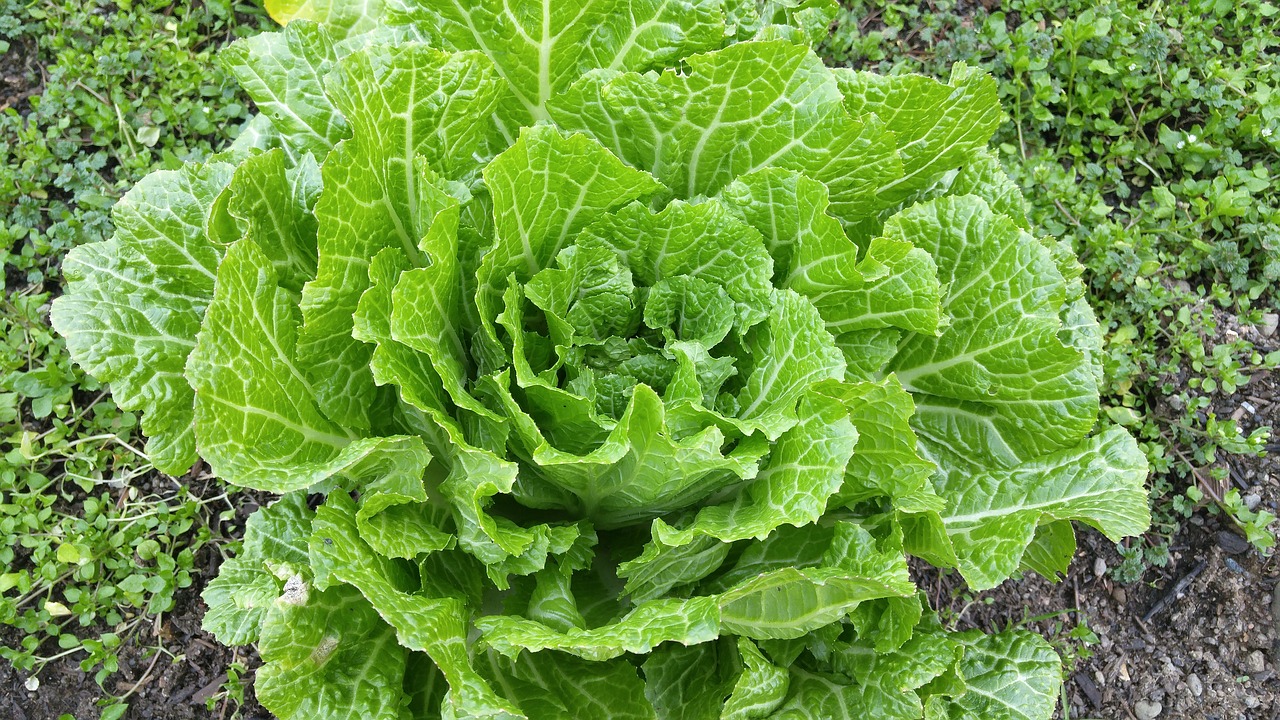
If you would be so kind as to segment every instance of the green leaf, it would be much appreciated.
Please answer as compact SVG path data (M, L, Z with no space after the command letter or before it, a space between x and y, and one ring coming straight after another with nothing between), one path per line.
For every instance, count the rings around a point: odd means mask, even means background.
M1144 484L1147 473L1147 459L1128 432L1112 427L1074 447L1008 468L981 468L947 454L939 458L940 474L935 478L938 494L948 501L942 519L959 560L959 569L972 589L981 590L993 587L1015 573L1041 522L1075 520L1086 523L1114 540L1144 532L1151 522Z
M839 489L844 478L844 470L859 438L842 404L817 394L805 394L799 402L799 422L779 438L755 480L745 487L732 502L701 508L690 525L677 530L660 519L654 521L653 534L656 542L668 547L690 544L699 535L706 535L727 543L750 538L763 539L782 524L798 526L815 522L826 512L828 499Z
M360 538L356 525L354 503L342 493L333 493L316 513L310 545L312 563L316 571L316 587L324 589L341 582L355 587L393 630L400 645L411 650L427 653L446 676L450 686L444 705L457 717L488 717L514 720L525 717L495 693L473 667L466 643L465 604L455 597L434 598L410 592L409 580L394 564L378 555Z
M909 243L877 239L859 260L859 248L847 238L839 222L826 212L829 205L827 186L791 171L769 168L738 178L721 192L719 198L748 223L761 232L774 263L774 282L778 287L792 289L810 299L825 320L829 331L836 335L872 328L896 327L930 334L938 329L940 289L933 262L926 252L912 247Z
M913 424L926 445L944 447L978 462L1004 468L1077 443L1093 425L1099 407L1096 379L1080 352L1062 342L1059 316L1066 290L1060 273L1045 247L1006 218L994 214L976 196L946 197L913 206L886 222L885 236L912 241L932 254L946 290L943 306L952 322L940 336L917 334L904 337L889 367L912 394L918 410Z
M781 41L739 43L713 53L689 57L687 70L659 75L622 74L612 79L599 91L605 107L588 107L589 115L566 108L553 116L571 118L574 125L609 143L621 127L628 136L622 157L631 164L649 170L681 198L714 194L738 177L763 168L778 167L800 172L827 185L834 215L849 223L881 207L875 192L901 174L901 164L879 119L853 120L844 109L842 97L832 75L809 49ZM600 83L601 75L585 77L583 83Z
M578 241L582 245L604 244L618 254L639 285L653 287L663 279L680 276L692 277L721 286L735 302L736 328L743 330L763 320L772 302L769 279L773 265L758 232L735 218L720 203L689 204L674 200L656 214L638 202L604 216L584 229Z
M1027 631L1012 630L993 635L985 635L975 630L955 636L964 647L964 655L958 668L968 688L967 692L951 701L952 708L969 714L963 716L996 720L1047 720L1053 716L1056 708L1062 673L1061 660L1044 639Z
M771 663L749 639L739 637L737 645L744 666L721 713L722 720L745 720L767 717L782 703L788 692L790 679L786 670Z
M815 382L843 377L845 371L844 358L815 308L794 291L779 291L773 309L766 321L752 330L745 339L746 350L756 363L737 398L738 415L748 426L758 427L770 438L777 438L795 422L795 406L803 392Z
M559 650L585 659L599 661L614 658L626 653L647 653L663 642L677 642L687 645L710 641L718 636L720 617L717 599L712 596L687 599L661 599L642 603L620 620L602 627L590 629L572 628L557 630L542 623L510 615L491 615L478 618L476 623L488 645L508 657L517 657L522 650L537 652L546 649Z
M62 261L67 290L52 304L51 323L67 340L68 352L88 373L110 385L121 409L142 412L142 429L148 437L146 452L158 469L179 477L197 460L193 431L193 393L182 374L214 290L214 279L225 248L209 240L205 223L217 197L231 180L234 167L221 161L149 174L114 206L112 218L117 230L109 241L76 247Z
M454 50L476 50L487 54L507 83L509 95L498 116L508 141L515 140L517 128L548 119L547 104L585 73L594 69L641 71L671 66L688 55L717 46L725 33L716 0L584 0L577 2L558 2L554 0L481 0L477 2L412 3L396 17L396 22L411 24L441 46Z
M314 210L319 224L319 267L316 279L303 290L302 311L305 321L298 348L325 414L339 424L364 431L370 429L382 406L368 367L372 348L352 338L353 318L361 296L368 288L370 259L385 247L399 248L416 267L427 263L419 244L445 210L444 189L419 162L420 157L445 181L466 179L476 171L471 158L481 139L476 127L492 110L500 82L485 59L477 54L448 55L416 44L376 46L345 57L327 79L327 93L351 124L353 136L338 147L322 167L324 188Z
M908 511L926 509L941 510L942 503L930 501L935 497L929 479L936 467L919 455L915 434L910 424L915 408L911 395L904 391L895 377L891 376L878 382L830 382L819 384L816 392L841 402L858 434L858 446L845 467L844 482L833 502L833 506L846 506L879 496L891 498L898 509Z
M335 145L351 134L348 123L324 92L324 78L333 68L339 57L330 28L306 21L291 22L282 32L265 33L236 41L220 53L219 59L237 80L265 118L269 119L272 130L292 159L311 154L321 161Z
M1026 550L1021 559L1023 567L1033 570L1048 579L1055 582L1065 577L1076 550L1076 538L1070 521L1053 521L1038 526L1033 540Z
M605 662L591 662L559 653L522 653L513 660L490 650L481 660L480 672L490 678L490 682L531 718L551 720L577 720L584 717L599 718L603 720L654 720L654 710L645 697L645 685L634 666L624 660Z
M329 421L317 408L316 394L294 355L298 321L292 294L278 286L273 265L250 239L232 245L218 271L218 282L202 329L187 366L188 377L195 392L196 433L201 452L215 474L230 483L279 493L307 488L337 475L359 481L374 473L400 473L419 480L430 456L420 439L407 437L358 438L350 431Z
M395 633L356 590L347 586L336 586L323 591L309 589L271 606L262 625L262 636L258 647L263 663L256 674L255 697L280 720L301 720L343 716L385 720L399 720L406 652L396 641Z
M817 526L807 526L795 532L814 536L819 548L824 538L828 545L813 566L784 565L779 569L760 572L719 594L723 631L756 639L787 639L799 637L818 628L840 620L864 601L913 594L915 589L908 576L905 560L897 549L881 550L867 531L852 523L837 521L831 530ZM738 568L747 568L740 558Z
M332 0L265 0L265 6L272 19L288 28L301 20L322 23L338 38L355 38L381 28L387 0L343 0L339 2Z
M658 718L665 720L719 720L726 698L732 691L740 673L740 664L734 654L731 641L722 641L715 643L705 643L688 647L675 644L665 644L648 655L642 666L645 682L645 692Z
M893 131L904 174L887 182L878 190L880 197L890 204L904 200L913 192L928 186L940 174L963 165L975 151L985 148L1004 116L1000 108L995 80L984 72L956 63L948 85L920 75L882 75L844 70L832 71L849 112L854 118L874 114Z
M597 143L581 135L567 136L547 125L522 130L518 141L484 168L484 181L492 196L496 245L484 255L477 274L479 286L477 298L483 323L497 316L498 300L512 275L520 282L528 281L560 252L588 222L639 197L657 192L662 187L649 175L627 167Z
M287 168L283 150L275 149L252 156L240 164L224 193L209 222L211 233L218 241L228 245L244 237L249 237L272 261L281 285L294 293L301 292L304 283L315 277L317 257L316 222L311 213L319 191L320 179L319 168L309 156L292 169Z
M583 456L556 449L546 441L528 416L516 423L535 433L530 461L541 478L570 494L576 510L604 528L628 524L689 505L735 481L755 476L762 447L748 442L729 454L722 452L726 435L714 425L688 437L677 438L668 426L665 407L656 393L645 385L637 385L623 417L597 449ZM510 414L520 412L509 393L505 396Z

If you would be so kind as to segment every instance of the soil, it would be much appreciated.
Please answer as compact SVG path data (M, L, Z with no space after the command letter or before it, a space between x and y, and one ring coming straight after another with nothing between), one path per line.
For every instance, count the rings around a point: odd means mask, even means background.
M34 47L24 39L13 40L8 51L0 55L0 112L13 107L20 113L24 113L28 107L27 99L41 92L43 85L42 69L38 66Z

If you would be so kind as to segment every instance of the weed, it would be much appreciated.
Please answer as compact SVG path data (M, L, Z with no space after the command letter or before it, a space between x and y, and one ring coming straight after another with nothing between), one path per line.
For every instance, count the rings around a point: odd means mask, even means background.
M156 475L138 449L138 418L112 404L106 390L73 366L60 339L47 327L48 302L59 290L59 262L69 247L111 234L110 207L131 184L150 170L205 155L225 144L249 115L249 107L212 57L220 46L266 24L257 7L222 0L190 5L154 1L89 2L0 0L0 52L25 62L30 94L0 99L0 253L6 280L0 311L0 444L7 448L0 460L0 623L18 630L20 640L0 649L0 655L35 678L49 661L73 656L101 682L117 668L117 652L130 635L173 607L175 591L191 585L195 555L212 537L210 525L231 507L225 494L204 500L176 481Z

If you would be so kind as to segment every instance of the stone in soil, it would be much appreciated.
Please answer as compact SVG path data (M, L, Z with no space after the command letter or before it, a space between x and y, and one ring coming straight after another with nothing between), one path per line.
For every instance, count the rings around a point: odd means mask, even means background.
M1154 720L1159 717L1163 710L1162 704L1157 701L1140 700L1135 705L1134 712L1139 720Z

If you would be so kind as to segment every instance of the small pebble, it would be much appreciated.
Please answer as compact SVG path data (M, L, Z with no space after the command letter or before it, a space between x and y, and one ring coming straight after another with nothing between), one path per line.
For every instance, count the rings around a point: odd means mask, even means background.
M1252 492L1244 496L1244 503L1249 510L1255 510L1262 500L1258 493Z
M1247 552L1251 547L1247 540L1232 532L1223 530L1218 532L1216 536L1217 544L1225 551L1231 554L1241 554Z
M1244 696L1244 703L1249 709L1253 709L1260 705L1260 701L1256 697L1251 695Z
M1237 574L1245 574L1247 571L1237 562L1229 557L1224 558L1224 563L1228 569Z
M1261 673L1266 667L1266 659L1264 654L1261 650L1256 650L1248 655L1245 664L1245 668L1249 674Z
M1163 707L1160 702L1141 700L1136 703L1134 710L1135 714L1139 720L1153 720L1161 714Z
M1203 685L1201 679L1195 674L1193 673L1188 676L1187 681L1188 689L1194 697L1200 697L1203 693Z
M1094 568L1093 568L1095 576L1100 577L1104 576L1107 571L1107 564L1103 558L1100 557L1095 559Z
M1274 313L1267 313L1262 315L1262 321L1259 327L1259 332L1265 337L1270 337L1276 334L1278 326L1280 328L1280 314Z

